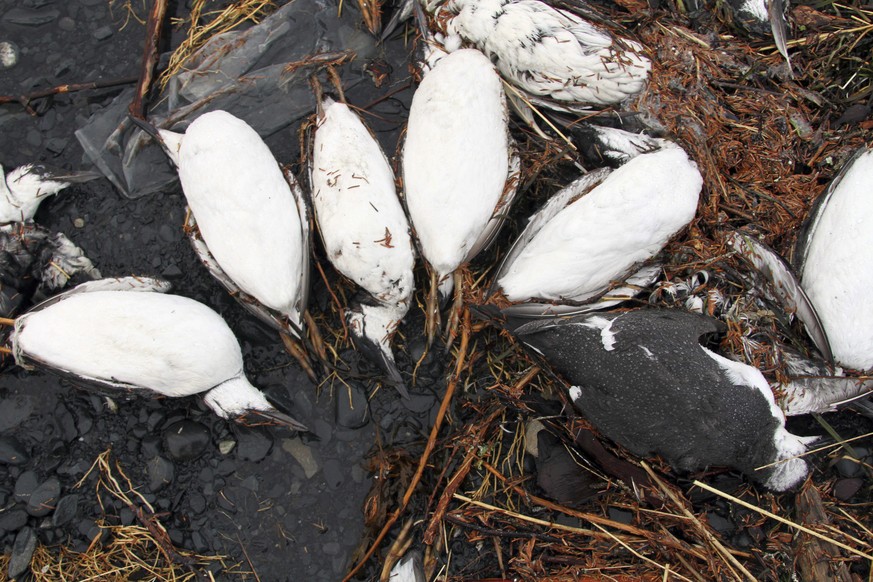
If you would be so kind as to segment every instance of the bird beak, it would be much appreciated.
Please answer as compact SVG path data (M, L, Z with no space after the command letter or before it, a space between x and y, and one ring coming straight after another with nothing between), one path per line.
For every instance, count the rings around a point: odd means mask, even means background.
M309 432L308 427L291 417L277 410L257 410L251 409L234 419L239 423L245 426L259 426L266 425L273 426L278 425L302 432Z

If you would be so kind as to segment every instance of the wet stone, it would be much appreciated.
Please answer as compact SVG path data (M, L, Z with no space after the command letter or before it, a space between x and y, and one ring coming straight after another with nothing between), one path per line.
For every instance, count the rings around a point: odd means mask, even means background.
M25 503L29 501L31 495L39 485L39 482L36 473L32 471L26 471L17 478L15 486L14 495L16 500Z
M835 463L835 468L842 477L849 478L856 477L862 473L861 465L854 459L843 457Z
M422 413L432 408L435 404L435 397L431 394L410 394L409 398L403 399L399 399L402 405L409 410L415 413Z
M614 521L628 525L633 523L634 518L634 514L632 512L610 507L608 511L609 518Z
M151 458L159 455L161 451L160 444L160 438L154 434L150 434L141 439L141 451L144 457Z
M859 478L850 478L848 479L841 479L836 482L833 488L833 495L842 501L849 501L861 488L863 484L863 480Z
M299 438L285 439L282 442L282 449L291 454L300 465L307 479L311 479L319 470L319 465L313 454L312 449L308 446Z
M58 22L58 27L62 30L68 32L72 32L76 27L76 23L72 18L68 17L61 17Z
M194 493L188 496L188 502L190 510L196 515L200 515L205 511L207 503L205 497L197 493Z
M35 517L42 517L47 515L54 510L61 492L61 487L57 478L51 477L33 491L27 504L26 510L31 515Z
M188 461L198 458L203 453L210 441L209 429L197 422L188 420L183 420L167 427L164 432L164 445L167 453L170 458L177 461Z
M241 430L236 450L236 454L239 459L245 461L257 462L262 460L269 452L273 444L272 439L261 431L255 430Z
M30 528L24 528L19 531L14 542L7 572L9 578L15 578L26 572L29 568L32 556L36 546L37 539L34 531Z
M69 523L75 516L78 510L79 494L72 494L62 497L58 502L52 517L52 526L57 527Z
M251 475L240 482L240 486L253 492L257 493L259 489L259 480L255 475Z
M162 457L158 456L153 458L147 462L147 469L149 480L149 487L152 492L157 492L174 480L174 468L172 463Z
M335 459L332 459L325 462L323 468L323 473L325 481L330 489L336 489L343 483L344 479L343 469L339 461Z
M23 444L13 437L0 437L0 464L15 465L20 465L25 463L29 460L29 456Z
M26 525L28 518L27 512L22 509L11 509L0 513L0 533L11 532L17 531L21 528Z
M113 35L113 31L112 27L108 26L102 26L94 31L92 34L96 40L101 41L105 40L109 38Z
M342 390L338 391L336 399L336 421L339 426L353 429L360 428L366 425L369 419L369 410L367 404L366 394L359 386L351 386L349 390Z
M17 7L6 11L2 18L4 22L25 26L39 26L50 23L57 19L61 13L57 10L53 9L36 9Z
M707 512L706 517L711 527L719 533L725 536L734 534L735 529L735 525L729 520L714 512Z

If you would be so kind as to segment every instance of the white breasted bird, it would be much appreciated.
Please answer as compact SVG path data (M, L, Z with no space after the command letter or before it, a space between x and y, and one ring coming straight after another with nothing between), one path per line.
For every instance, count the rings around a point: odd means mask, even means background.
M552 7L539 0L450 0L444 9L450 16L445 28L450 36L456 35L474 45L487 55L506 79L540 103L561 109L618 104L639 93L645 88L652 63L642 54L642 47L634 41L616 38L605 30L568 11ZM445 17L437 12L438 21Z
M249 382L244 373L242 356L237 339L221 317L207 306L188 298L165 294L170 284L159 280L129 277L86 283L44 302L15 320L10 342L16 363L27 369L38 366L72 379L110 388L152 392L157 395L176 397L202 394L207 405L220 417L247 423L277 423L299 430L306 430L305 426L274 408L260 391Z
M402 395L407 396L405 385L395 364L391 341L397 326L409 310L414 290L414 254L408 221L396 192L395 179L389 163L379 144L357 115L345 104L325 96L321 101L311 145L309 160L312 205L327 256L336 269L370 294L367 300L347 310L345 315L358 344L365 353L374 355Z
M569 394L578 410L604 435L640 456L659 454L679 470L692 471L712 466L730 466L738 469L773 490L783 491L798 485L808 474L807 462L797 456L805 452L807 444L816 438L794 436L785 429L785 419L764 376L756 368L726 358L700 345L700 338L722 331L717 320L680 310L643 309L621 313L589 314L564 320L544 319L525 324L513 331L523 344L541 356L569 385Z
M519 172L519 160L508 132L507 110L501 81L490 61L478 50L462 49L443 57L424 77L412 100L402 160L404 199L420 250L431 271L431 287L427 300L428 342L432 341L438 322L437 289L445 299L454 285L453 274L459 280L458 268L472 259L493 240L517 191ZM456 285L456 298L450 320L453 326L460 308L461 286Z
M101 174L94 172L70 172L51 168L38 162L19 166L4 176L3 169L0 165L0 224L32 220L41 202L47 197L57 193L72 184L86 182L101 177Z
M694 218L702 185L702 178L695 164L680 147L670 144L659 151L636 156L616 170L602 169L583 176L559 192L534 216L508 253L496 276L496 285L511 302L532 301L553 302L577 305L593 301L610 291L612 286L638 271L643 263L654 257L675 234ZM642 271L643 282L651 277L651 272Z
M308 222L302 191L291 175L284 174L266 144L248 124L227 112L218 110L203 114L191 123L184 134L163 130L157 132L165 150L177 168L184 193L190 209L188 232L195 249L211 272L246 308L287 336L302 339L309 280L309 241ZM285 342L313 379L314 374L306 356L298 346ZM137 123L147 131L155 132L141 122Z
M870 192L873 181L873 149L861 149L845 166L816 203L798 240L798 246L794 256L802 286L819 315L836 362L850 368L866 371L873 370L873 304L870 300L870 291L873 286L873 197Z

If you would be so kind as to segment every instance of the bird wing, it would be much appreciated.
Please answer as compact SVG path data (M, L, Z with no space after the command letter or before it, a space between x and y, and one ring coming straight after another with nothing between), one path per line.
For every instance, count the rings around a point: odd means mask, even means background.
M799 277L803 276L809 249L809 243L814 237L825 209L830 199L856 160L869 150L865 147L860 147L843 166L837 175L831 182L825 192L817 198L812 207L807 218L804 222L799 231L795 248L793 254L792 264Z
M305 198L304 192L299 183L295 178L290 168L283 168L283 175L288 183L295 201L300 218L301 230L301 245L302 251L300 275L298 282L298 287L296 308L298 313L298 319L302 326L303 314L307 310L310 285L310 265L311 217Z
M46 299L32 308L29 312L36 312L51 306L73 295L89 292L114 290L118 291L167 293L172 287L171 283L162 279L147 277L130 276L117 278L109 278L86 282L64 292Z
M587 174L577 179L550 198L543 207L528 219L528 224L510 248L499 267L490 292L493 293L496 289L498 280L511 266L515 259L546 223L567 206L588 192L605 179L611 171L609 168L603 168Z
M795 313L802 323L807 332L822 355L829 363L833 363L834 358L827 335L815 307L809 298L789 265L774 251L753 237L739 232L733 232L728 240L728 244L738 251L739 255L759 272L771 286L776 296L788 312Z
M250 295L241 290L220 266L210 251L201 236L196 224L196 220L189 208L186 230L190 242L201 263L207 268L212 276L249 312L265 323L281 332L287 332L288 328L282 315L266 307Z

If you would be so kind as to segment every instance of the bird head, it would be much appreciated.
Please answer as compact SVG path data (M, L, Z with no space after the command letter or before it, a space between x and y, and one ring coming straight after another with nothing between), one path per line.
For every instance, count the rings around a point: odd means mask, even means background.
M204 395L204 402L221 418L234 420L243 425L276 424L300 431L309 431L306 426L289 416L279 411L268 402L265 395L251 384L245 376L241 374L213 388Z
M403 380L396 365L390 342L398 323L402 317L402 312L398 317L398 309L380 305L357 304L345 311L345 317L354 338L356 347L369 359L377 363L387 374L389 383L393 385L404 398L409 396Z

